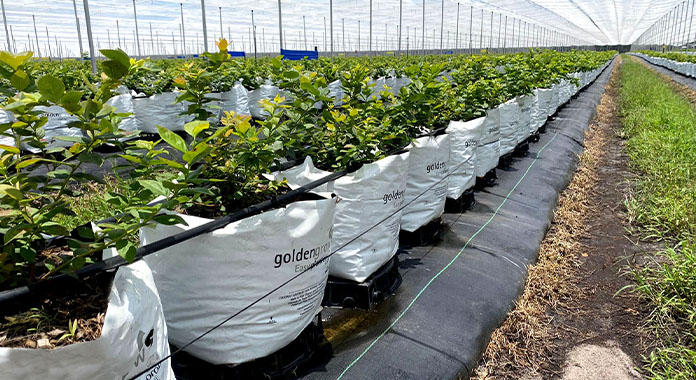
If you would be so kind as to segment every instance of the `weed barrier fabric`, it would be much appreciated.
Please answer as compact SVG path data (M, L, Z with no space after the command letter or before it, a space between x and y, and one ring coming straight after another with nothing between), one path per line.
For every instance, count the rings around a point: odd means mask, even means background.
M497 184L476 194L477 205L463 214L443 214L442 241L436 245L409 249L399 257L403 282L397 294L380 304L366 322L341 341L332 341L334 357L303 377L308 380L341 379L447 379L468 375L478 362L494 329L502 323L524 288L528 266L536 261L540 244L550 224L559 194L569 183L577 166L577 155L582 152L584 133L596 111L612 68L613 62L595 81L560 110L555 120L547 122L547 133L541 135L541 140L531 146L528 156L516 160L509 169L499 171ZM330 327L333 321L345 321L347 311L324 311Z

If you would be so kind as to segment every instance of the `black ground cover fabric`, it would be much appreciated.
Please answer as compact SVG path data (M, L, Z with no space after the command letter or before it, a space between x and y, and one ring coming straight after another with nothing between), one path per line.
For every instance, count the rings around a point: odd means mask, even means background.
M530 144L529 155L516 159L510 169L498 170L497 184L475 193L477 205L464 214L444 214L442 240L435 245L405 249L399 256L403 282L396 295L383 302L372 313L366 326L333 347L333 358L304 375L303 379L452 379L460 375L466 378L479 359L493 331L504 319L523 290L528 266L536 261L541 242L549 226L560 192L567 186L577 166L578 156L583 150L584 133L596 111L613 66L613 62L595 81L559 110L555 118L547 123L547 131L537 143ZM356 314L338 310L328 310L323 313L330 319L341 319Z

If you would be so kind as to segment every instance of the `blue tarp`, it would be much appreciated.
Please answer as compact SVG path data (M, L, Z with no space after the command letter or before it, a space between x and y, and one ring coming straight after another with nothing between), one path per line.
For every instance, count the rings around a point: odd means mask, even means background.
M318 59L318 52L313 50L291 50L281 49L281 54L283 57L283 59L291 60L295 60L310 59L310 60L314 59Z

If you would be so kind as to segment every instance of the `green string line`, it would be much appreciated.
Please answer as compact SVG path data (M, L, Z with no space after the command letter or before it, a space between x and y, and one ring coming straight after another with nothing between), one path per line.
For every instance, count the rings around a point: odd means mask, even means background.
M407 306L391 324L376 338L373 341L355 360L350 363L335 380L341 380L351 367L352 367L366 355L381 339L388 332L396 325L431 284L458 259L469 244L479 233L483 231L494 218L518 186L527 175L533 166L539 158L539 154L556 138L557 134L556 132L551 140L550 140L538 151L537 156L528 167L525 172L506 196L490 218L468 239L464 245L451 261L427 282L425 286L421 289Z

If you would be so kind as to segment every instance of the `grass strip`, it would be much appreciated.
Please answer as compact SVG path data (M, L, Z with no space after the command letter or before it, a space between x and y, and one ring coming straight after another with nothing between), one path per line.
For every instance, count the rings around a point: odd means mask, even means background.
M654 72L632 58L626 59L621 71L620 106L630 165L640 176L636 178L635 191L627 201L630 214L641 229L644 237L664 240L673 246L656 254L653 261L641 268L630 269L637 284L633 289L654 307L646 320L657 341L657 347L645 360L644 372L650 379L693 379L696 375L696 251L694 247L696 232L696 108L690 101Z

